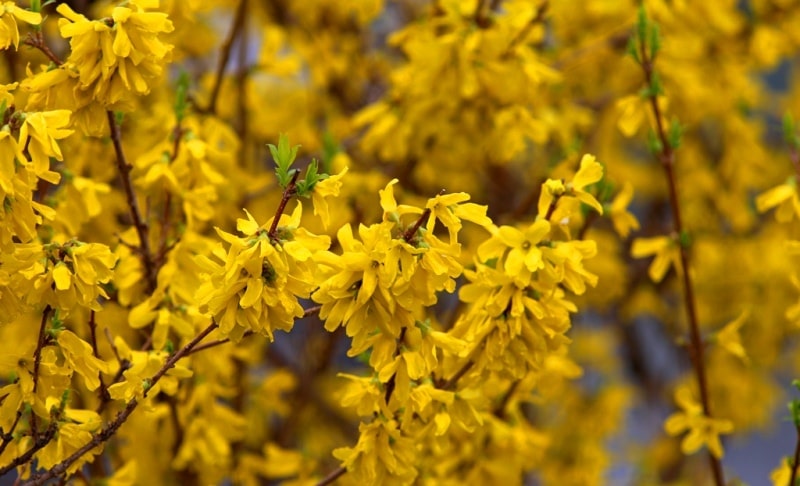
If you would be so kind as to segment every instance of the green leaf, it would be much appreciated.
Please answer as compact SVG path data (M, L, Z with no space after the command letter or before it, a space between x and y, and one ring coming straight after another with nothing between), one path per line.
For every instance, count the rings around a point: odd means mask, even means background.
M303 197L309 197L313 190L315 185L329 176L326 174L318 174L318 161L313 158L307 169L305 178L301 181L298 181L296 185L297 191L297 195Z
M288 137L284 134L280 134L278 145L268 144L268 146L276 166L275 170L278 181L282 188L286 188L290 182L294 174L294 170L289 170L296 157L300 145L290 147Z
M631 56L637 63L641 63L638 50L638 43L637 38L634 34L629 38L626 50L627 54Z
M647 39L648 25L649 27L646 11L643 3L638 10L638 18L636 26L636 30L638 39L643 41Z
M648 134L648 148L651 153L655 155L659 154L663 151L663 146L660 140L654 131L650 130Z
M683 248L689 248L691 245L691 238L689 234L686 230L683 230L679 236L678 240L680 244Z
M181 71L178 81L176 91L175 112L178 123L180 123L185 117L188 106L188 100L189 78L187 71Z
M784 141L791 147L795 149L800 149L800 136L797 132L797 128L794 120L791 114L787 112L783 118L783 131Z
M677 118L673 118L670 125L669 129L668 138L668 142L671 148L675 149L679 148L684 130L683 126L680 123Z
M648 41L650 50L650 60L652 61L657 55L660 50L661 46L660 32L658 24L652 24L652 25L649 31L649 37Z

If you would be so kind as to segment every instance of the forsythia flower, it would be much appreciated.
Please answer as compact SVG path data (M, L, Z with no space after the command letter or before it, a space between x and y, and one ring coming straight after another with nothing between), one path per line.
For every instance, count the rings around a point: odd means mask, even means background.
M360 434L358 444L352 448L341 448L334 450L333 454L353 476L354 481L359 484L385 484L392 479L399 479L404 484L411 483L418 473L414 467L415 451L415 444L413 438L404 436L396 420L376 420L369 424L361 423L359 429Z
M664 277L672 264L677 271L681 271L680 248L678 247L679 243L673 238L669 236L660 236L649 238L638 238L634 240L631 250L631 255L635 258L641 258L652 255L656 255L649 268L648 273L652 281L656 283L660 282Z
M747 362L748 358L746 351L741 341L741 336L739 331L749 317L749 311L744 311L739 317L727 324L720 330L716 333L716 341L718 345L730 353L738 357Z
M7 49L12 43L18 49L19 37L19 33L17 25L18 20L34 25L39 25L42 20L41 14L26 10L15 5L15 2L11 2L5 1L0 6L0 49Z
M704 414L702 406L695 400L689 386L680 386L675 392L675 400L682 410L671 415L664 424L664 428L667 433L674 436L688 431L681 444L681 448L684 454L692 454L705 445L716 458L723 458L724 452L718 435L733 432L733 423L727 420L717 419L708 417Z
M323 227L327 229L330 223L330 216L328 206L327 198L338 196L342 183L341 179L347 173L348 169L346 166L339 174L332 175L323 180L316 183L311 194L313 206L314 214L319 216L323 223Z
M633 198L633 185L627 180L622 188L613 200L607 207L606 210L611 218L614 229L622 238L627 238L631 230L638 230L640 226L638 221L634 215L630 213L627 209Z
M43 245L33 243L16 245L11 260L2 262L11 270L11 286L30 304L46 303L52 307L68 312L77 305L83 306L95 310L101 310L97 297L109 298L102 286L111 279L116 258L105 245L72 240L62 245L55 244Z
M789 222L795 217L800 218L800 198L797 191L797 182L795 177L791 177L786 183L775 187L759 195L756 199L756 206L759 212L765 212L773 207L777 207L775 215L777 221L782 222Z
M73 11L67 4L58 5L57 11L65 18L58 21L62 37L70 39L71 54L66 62L79 71L79 90L91 90L94 98L102 103L108 109L130 108L131 95L143 95L149 93L152 81L161 76L172 46L162 42L159 36L172 31L174 26L165 13L145 12L138 1L114 8L111 19L91 20Z
M584 190L587 186L599 182L603 176L603 167L592 154L584 154L581 160L580 166L572 181L567 182L549 179L543 186L538 203L539 218L549 218L553 216L556 208L564 200L572 202L576 200L588 205L602 215L603 207L594 196ZM555 219L559 221L567 221L573 212L578 209L578 204L572 203L566 207Z
M54 184L58 183L60 179L60 174L49 170L50 156L60 161L64 159L59 146L57 140L65 138L74 132L65 128L69 123L70 112L66 110L56 110L54 111L30 113L26 115L25 121L20 130L19 147L26 147L30 155L34 171L37 176Z
M247 219L238 219L237 228L245 237L239 237L217 229L218 235L230 245L227 253L220 248L215 253L215 257L225 263L220 264L203 255L197 259L207 272L206 280L196 292L201 311L210 313L216 320L222 334L238 341L248 329L267 335L272 341L275 328L288 331L293 327L295 319L303 316L303 309L297 297L308 298L314 287L312 254L329 248L330 237L314 235L299 226L302 207L299 203L291 216L281 215L282 225L277 226L276 235L269 235L272 219L260 227L248 212Z

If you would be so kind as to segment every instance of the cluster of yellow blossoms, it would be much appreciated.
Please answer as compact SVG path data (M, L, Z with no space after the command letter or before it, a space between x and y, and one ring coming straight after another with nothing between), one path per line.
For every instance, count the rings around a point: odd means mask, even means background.
M185 484L464 484L605 484L614 465L637 465L626 481L650 485L681 477L685 482L724 484L737 467L724 461L728 436L767 427L781 398L780 376L800 373L797 346L800 278L788 263L800 253L793 225L800 217L800 136L791 113L784 118L784 149L771 153L773 104L800 113L800 77L779 94L759 80L797 62L800 2L790 0L728 1L711 6L659 0L573 3L542 0L272 1L141 0L57 3L0 1L0 383L0 475L22 483ZM781 486L799 475L797 459L788 459L771 476ZM677 406L650 424L629 419L662 408L671 396ZM789 404L799 428L800 403Z

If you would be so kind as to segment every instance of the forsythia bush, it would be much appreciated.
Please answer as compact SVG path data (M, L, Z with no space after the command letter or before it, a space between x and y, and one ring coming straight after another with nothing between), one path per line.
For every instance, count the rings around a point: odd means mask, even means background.
M772 426L800 430L800 400L792 400L791 378L800 375L800 239L800 75L800 0L717 1L375 0L236 1L154 0L44 2L33 0L0 4L0 114L0 477L22 484L272 484L505 484L586 485L614 483L610 470L628 464L627 484L729 484L741 465L724 461L729 441ZM774 449L773 484L796 485L799 451Z

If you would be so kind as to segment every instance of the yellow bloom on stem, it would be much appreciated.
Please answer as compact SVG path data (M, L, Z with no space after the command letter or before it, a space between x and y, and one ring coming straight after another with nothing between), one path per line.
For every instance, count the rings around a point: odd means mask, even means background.
M775 215L777 221L782 222L789 222L795 217L800 217L800 197L798 197L796 177L790 177L786 183L775 187L757 196L755 201L757 210L762 213L772 208L777 207Z
M33 25L39 25L42 20L41 14L29 11L19 7L13 2L7 1L0 4L0 49L7 49L12 43L17 50L19 41L19 33L17 24L17 20Z
M73 11L67 4L60 4L56 10L65 18L58 20L61 36L70 40L71 53L67 62L79 69L80 89L91 91L95 99L100 102L108 109L131 109L131 95L144 95L149 93L152 81L161 76L172 46L163 42L159 36L172 31L174 26L165 13L144 11L144 7L149 7L154 2L131 2L113 9L111 19L91 20Z
M639 229L640 225L635 216L627 210L633 198L633 185L628 181L626 181L611 203L608 205L607 210L611 218L614 229L622 238L627 238L631 230L635 231Z
M603 176L603 168L593 155L585 154L582 158L579 169L571 182L566 185L568 194L574 196L579 200L595 209L599 214L603 215L603 208L594 196L584 190L584 188L601 180Z
M60 174L49 170L50 156L60 161L64 159L57 141L67 137L74 131L66 128L69 124L70 114L69 110L55 110L46 112L28 113L20 130L19 147L27 147L36 176L56 185L60 179Z
M663 279L672 264L678 272L682 271L681 264L679 244L674 237L666 236L660 236L649 238L638 238L634 240L631 251L631 255L635 258L642 258L652 255L656 255L649 268L648 273L652 281L658 283Z
M599 214L603 215L603 207L594 196L585 190L586 187L598 182L603 178L603 168L593 155L585 154L581 160L579 169L571 181L567 182L560 180L549 179L543 184L537 207L539 218L550 218L554 212L559 200L564 197L572 197L596 210ZM569 218L571 210L558 219Z
M341 179L347 173L348 169L346 166L339 174L332 175L321 181L317 182L314 186L311 196L313 206L314 214L319 216L322 221L324 229L327 229L330 223L330 217L327 198L338 196L342 185Z
M749 317L749 311L745 310L739 317L725 325L716 335L716 343L725 350L747 362L748 358L746 351L741 341L741 336L739 331Z
M544 267L544 261L542 257L542 251L539 245L550 233L550 224L547 220L539 219L523 230L508 226L502 226L494 230L492 236L478 247L478 257L484 262L494 258L502 258L505 254L504 271L522 286L529 284L532 273Z
M733 423L728 420L710 418L705 415L701 404L696 401L689 386L680 386L675 392L675 399L682 411L673 413L665 422L664 429L670 435L675 436L688 431L681 444L681 449L684 454L692 454L704 446L708 447L709 451L718 459L722 458L724 453L719 435L733 432Z
M109 373L109 368L107 363L94 356L91 345L80 338L75 334L68 330L61 330L58 334L57 341L66 359L68 365L79 374L83 377L86 387L90 390L96 390L100 385L99 373Z

